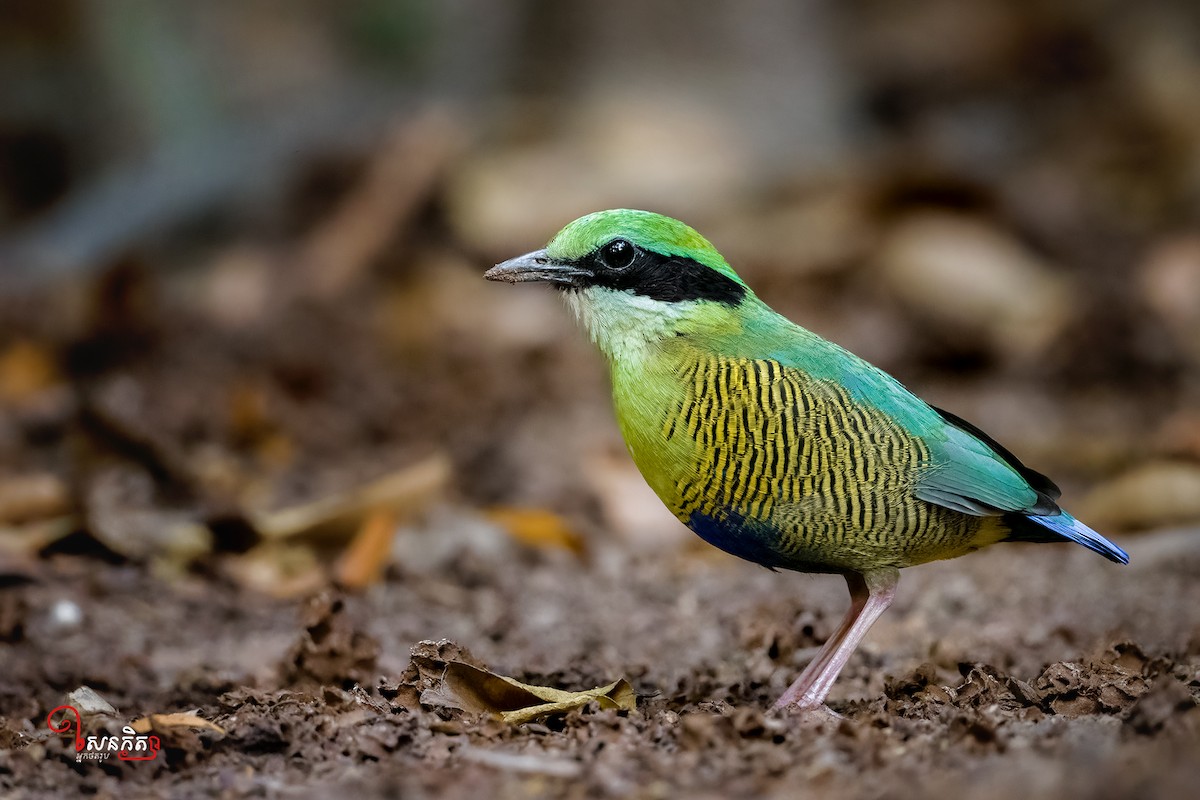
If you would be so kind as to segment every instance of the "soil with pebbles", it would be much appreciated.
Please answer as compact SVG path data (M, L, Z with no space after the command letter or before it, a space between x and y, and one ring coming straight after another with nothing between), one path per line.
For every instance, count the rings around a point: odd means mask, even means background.
M358 595L326 591L303 602L272 600L208 576L154 578L143 568L75 556L50 557L25 583L3 589L0 694L0 782L6 796L34 797L68 788L103 797L139 795L324 797L341 790L363 797L686 796L875 797L1183 797L1200 782L1200 530L1145 535L1131 544L1132 566L1120 569L1079 548L1015 544L905 572L896 605L877 624L835 688L829 714L773 714L770 705L837 622L846 599L839 578L775 574L692 548L635 560L616 548L587 559L508 543L484 553L467 540L422 573L392 567L383 582ZM528 683L585 689L625 676L638 692L637 710L617 713L592 706L516 727L462 709L438 679L437 663L469 659ZM70 742L47 731L44 714L84 684L114 705L123 721L153 712L194 711L225 731L162 730L163 750L154 762L77 762ZM408 537L453 536L454 518L434 518Z

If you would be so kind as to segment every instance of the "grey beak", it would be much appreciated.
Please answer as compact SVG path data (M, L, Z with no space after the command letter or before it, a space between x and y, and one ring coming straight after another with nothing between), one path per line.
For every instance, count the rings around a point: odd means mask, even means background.
M485 279L513 283L534 281L551 283L566 286L580 286L580 279L591 277L594 273L571 264L558 262L549 257L543 249L508 260L494 266L484 274Z

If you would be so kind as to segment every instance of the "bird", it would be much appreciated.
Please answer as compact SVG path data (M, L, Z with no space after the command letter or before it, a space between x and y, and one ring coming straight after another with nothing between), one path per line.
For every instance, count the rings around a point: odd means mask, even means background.
M775 312L752 291L707 239L681 221L646 210L617 209L594 212L569 223L542 249L497 264L483 275L492 281L546 283L557 289L608 363L616 418L631 458L650 487L674 515L703 540L735 556L774 570L843 575L852 603L841 623L775 704L775 709L822 710L832 685L870 627L893 602L901 568L960 556L997 542L1075 542L1116 563L1128 564L1128 553L1059 507L1059 488L969 421L925 402L883 370Z

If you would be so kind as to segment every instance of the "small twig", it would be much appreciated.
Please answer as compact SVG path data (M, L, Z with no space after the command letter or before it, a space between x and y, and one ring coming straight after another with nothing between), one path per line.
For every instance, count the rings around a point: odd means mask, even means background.
M317 226L300 246L299 260L308 273L308 279L300 282L319 296L335 296L356 281L385 248L393 235L416 213L461 145L458 125L442 110L433 110L397 127L374 156L362 180L323 223Z

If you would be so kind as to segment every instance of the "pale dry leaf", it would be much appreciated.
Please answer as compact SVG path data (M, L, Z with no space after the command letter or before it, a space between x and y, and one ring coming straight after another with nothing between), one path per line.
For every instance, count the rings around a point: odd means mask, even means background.
M521 724L541 717L582 707L594 701L603 709L634 711L636 705L636 697L630 684L622 678L602 686L582 691L569 691L556 688L526 684L464 663L451 661L446 663L444 680L447 686L469 710L493 714L511 724Z
M427 507L443 493L451 478L452 468L448 457L443 453L436 453L422 460L348 492L319 499L310 503L272 511L252 511L249 516L255 528L265 539L279 539L302 535L318 539L344 540L360 529L361 522L369 513L383 509L393 509L400 517L407 517Z
M369 513L349 546L335 564L334 574L339 584L350 589L361 589L378 582L384 572L392 552L392 543L397 530L397 511L387 508L381 508Z
M151 714L134 720L131 725L135 732L143 734L153 731L161 731L176 728L183 728L213 731L222 735L226 733L224 729L210 721L191 713L177 712L179 713Z
M116 716L117 710L103 697L90 687L84 685L71 692L67 697L67 703L75 708L84 716L93 715Z
M531 547L549 549L564 549L581 556L586 553L586 541L563 517L548 510L535 508L495 507L486 512L487 518L506 530L513 539L520 543Z

